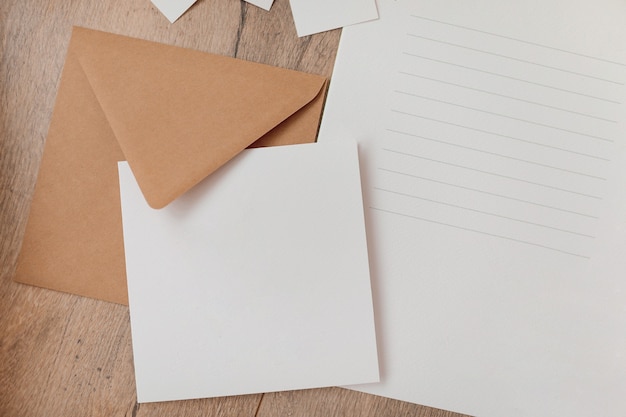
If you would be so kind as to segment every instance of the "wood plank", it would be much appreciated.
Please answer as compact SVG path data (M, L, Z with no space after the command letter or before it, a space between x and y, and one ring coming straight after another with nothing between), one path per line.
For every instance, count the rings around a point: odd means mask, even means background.
M0 330L2 337L0 346L0 416L41 416L130 415L135 405L134 382L128 313L125 307L34 288L9 288L3 285L0 294L2 300Z
M137 404L135 412L132 417L169 417L176 416L205 417L256 416L257 410L263 396L263 394L251 395L205 399L178 401L162 403L149 403Z
M404 416L427 417L463 417L463 415L451 412L376 396L341 388L329 388L282 392L265 394L260 405L257 417L283 416L298 417L354 416L367 417L391 417Z

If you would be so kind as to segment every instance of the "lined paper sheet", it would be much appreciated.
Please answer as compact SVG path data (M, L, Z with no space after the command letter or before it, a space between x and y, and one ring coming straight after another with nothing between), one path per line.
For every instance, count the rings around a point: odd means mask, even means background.
M626 60L626 5L615 1L590 4L553 0L546 2L469 2L449 1L379 1L380 20L344 29L320 134L320 142L356 138L360 143L381 357L382 384L357 387L368 392L480 416L623 415L626 410L626 336L625 262L626 244L626 154L624 143Z
M392 89L385 130L386 144L381 148L380 179L375 189L380 196L373 208L390 214L414 216L432 222L583 258L590 258L603 199L607 192L607 178L616 139L620 134L618 121L625 76L623 65L551 47L411 13L407 23Z

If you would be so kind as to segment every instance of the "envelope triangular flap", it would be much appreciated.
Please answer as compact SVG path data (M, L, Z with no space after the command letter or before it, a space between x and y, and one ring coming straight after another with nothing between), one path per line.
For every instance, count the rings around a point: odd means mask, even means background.
M147 201L154 209L165 206L317 97L325 84L325 78L227 57L76 27L73 39L75 53L129 163Z

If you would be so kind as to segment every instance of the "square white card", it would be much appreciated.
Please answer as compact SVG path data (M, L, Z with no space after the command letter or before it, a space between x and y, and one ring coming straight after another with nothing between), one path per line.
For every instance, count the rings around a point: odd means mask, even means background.
M119 168L132 334L138 402L147 402L199 398L372 382L378 381L378 365L356 143L297 145L247 150L163 210L154 210L147 205L126 162L119 162Z

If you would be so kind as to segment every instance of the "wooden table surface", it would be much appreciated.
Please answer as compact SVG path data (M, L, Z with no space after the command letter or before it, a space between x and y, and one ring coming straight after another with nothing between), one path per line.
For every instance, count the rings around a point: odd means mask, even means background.
M12 279L25 228L37 174L72 27L77 25L323 75L330 77L340 35L339 30L302 38L297 38L288 0L276 0L270 13L239 0L200 0L173 25L147 0L0 0L0 397L0 417L145 416L361 416L393 416L452 417L458 414L337 388L332 388L162 403L138 404L136 400L128 307L14 283Z

